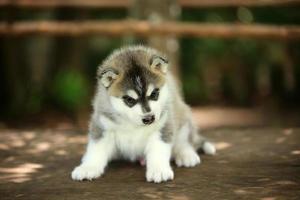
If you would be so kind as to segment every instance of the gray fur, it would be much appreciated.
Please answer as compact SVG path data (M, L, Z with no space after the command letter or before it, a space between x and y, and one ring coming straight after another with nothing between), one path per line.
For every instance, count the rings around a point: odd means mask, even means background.
M103 134L103 133L105 130L103 127L103 126L97 124L92 122L91 124L90 122L89 132L90 136L93 140L97 140L101 138L102 138Z
M170 121L167 121L163 127L162 126L161 133L161 138L164 142L169 143L171 143L173 138L173 134L174 132L172 124L171 125Z

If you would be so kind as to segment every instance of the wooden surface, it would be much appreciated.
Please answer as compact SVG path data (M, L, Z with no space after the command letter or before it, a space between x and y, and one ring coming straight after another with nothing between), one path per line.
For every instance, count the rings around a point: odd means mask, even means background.
M69 36L73 36L92 35L97 36L101 35L114 36L119 36L128 34L132 34L140 36L148 36L159 35L166 36L171 35L171 36L194 37L219 38L237 38L242 37L251 38L274 39L280 39L284 40L295 39L300 40L300 26L287 26L265 25L254 24L250 25L236 24L210 24L181 22L171 22L171 21L155 24L146 21L138 20L124 20L122 21L89 21L67 22L59 22L41 21L37 22L31 21L21 22L17 22L10 24L4 22L0 23L0 35L12 35L19 36L39 34L46 35Z
M1 200L16 199L45 199L52 200L63 199L67 200L88 199L179 199L187 200L192 199L259 199L264 200L299 199L300 193L300 129L264 128L251 128L238 129L218 129L207 131L203 133L214 141L218 149L217 156L201 155L202 163L194 168L178 168L174 166L176 180L161 184L145 183L145 168L136 163L121 162L114 162L110 164L104 176L94 181L75 182L70 179L70 173L74 166L78 164L85 147L86 140L85 131L44 129L40 130L22 130L4 129L0 130L0 194Z

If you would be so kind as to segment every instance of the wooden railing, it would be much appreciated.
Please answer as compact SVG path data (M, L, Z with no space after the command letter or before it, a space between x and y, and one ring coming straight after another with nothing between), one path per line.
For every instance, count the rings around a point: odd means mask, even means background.
M251 24L247 25L243 24L210 24L182 22L166 22L155 24L146 21L130 20L121 20L117 21L92 21L62 22L46 21L42 22L38 21L0 22L0 35L12 35L17 36L33 34L64 35L76 36L83 35L99 35L120 36L126 34L132 34L146 37L150 35L167 35L195 37L210 37L229 38L242 37L257 38L280 39L289 40L296 39L300 39L300 26L279 26L271 25ZM0 0L0 7L37 7L41 8L56 7L84 7L97 8L120 7L128 7L132 1L128 0L39 0ZM300 5L300 0L198 0L179 0L180 5L184 7L210 7L239 6L265 6Z
M29 21L23 22L0 22L0 35L18 35L39 34L62 35L78 36L81 35L101 35L118 36L126 34L133 34L142 36L157 35L169 35L193 37L207 37L230 38L241 37L258 38L281 39L289 40L296 39L300 39L300 26L276 26L256 24L247 25L241 24L211 24L180 22L166 22L155 24L145 21L127 20L121 21L101 21L57 22L46 21L42 22ZM127 0L62 0L0 0L0 6L3 7L7 6L12 7L37 7L41 8L58 7L80 7L97 8L120 7L128 7L131 1ZM275 6L300 5L300 0L212 0L179 0L180 5L184 7L199 7L250 6Z
M123 21L88 21L66 22L51 22L47 21L41 22L30 22L0 23L0 35L12 35L19 36L35 34L41 34L63 36L61 35L67 36L97 35L118 36L129 34L141 36L158 35L168 35L188 37L207 37L230 38L242 37L253 38L282 39L290 40L295 39L300 39L300 26L283 26L261 25L226 24L208 24L198 23L176 22L165 22L158 24L153 24L147 21L129 20L125 20Z

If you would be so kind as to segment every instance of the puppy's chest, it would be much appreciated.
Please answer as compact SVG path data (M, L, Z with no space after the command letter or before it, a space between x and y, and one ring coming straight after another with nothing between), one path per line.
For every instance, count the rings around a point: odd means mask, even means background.
M119 156L129 160L134 161L143 157L144 157L145 148L146 148L149 138L153 134L158 133L162 126L162 122L156 122L149 126L134 126L127 122L122 121L119 123L115 123L104 117L100 117L100 121L102 125L106 125L104 127L108 132L109 134L113 134L115 143Z
M116 130L114 131L115 137L115 143L117 148L120 155L121 156L127 159L129 159L133 161L138 159L144 156L144 151L148 141L149 137L152 133L144 130L142 129L137 129L135 130Z

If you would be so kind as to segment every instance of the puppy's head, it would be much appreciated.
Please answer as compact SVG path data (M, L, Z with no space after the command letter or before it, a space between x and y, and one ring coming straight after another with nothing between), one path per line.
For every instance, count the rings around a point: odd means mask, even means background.
M168 65L168 61L155 50L138 46L140 47L132 47L119 50L109 56L99 68L98 75L100 84L102 84L107 90L112 107L122 117L137 125L142 125L144 126L149 125L159 120L168 98L168 89L166 83L166 76Z

